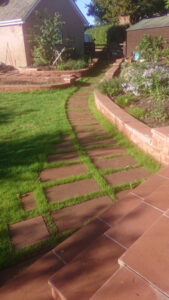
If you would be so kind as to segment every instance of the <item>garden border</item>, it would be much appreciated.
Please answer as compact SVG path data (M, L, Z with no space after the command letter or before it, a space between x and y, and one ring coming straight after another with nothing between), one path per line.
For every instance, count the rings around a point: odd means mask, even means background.
M7 85L9 84L4 84L0 85L0 92L16 92L27 91L53 89L62 89L67 88L71 86L75 83L76 79L88 75L89 72L96 66L98 62L98 58L94 58L92 62L88 67L84 69L74 70L65 70L61 71L49 70L43 70L39 68L16 68L19 72L19 74L39 77L42 78L49 77L54 78L56 75L56 78L60 78L61 80L60 79L61 82L57 84L49 84L51 83L45 84L23 84L13 84Z
M155 128L151 128L127 113L117 105L107 96L102 94L97 90L94 91L95 100L95 104L98 110L125 135L135 144L142 150L150 155L163 165L169 165L169 126L165 127ZM108 80L112 77L116 76L120 69L120 66L123 60L124 59L117 59L110 70L105 74L104 80Z

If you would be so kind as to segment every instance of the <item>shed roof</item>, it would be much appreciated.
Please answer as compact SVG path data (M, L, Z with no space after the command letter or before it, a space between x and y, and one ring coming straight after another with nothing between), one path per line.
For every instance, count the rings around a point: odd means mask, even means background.
M127 29L127 31L132 31L144 29L156 28L163 27L168 27L169 25L169 13L168 15L157 17L150 18L148 19L144 19L130 27L130 28Z
M34 10L41 0L0 0L0 26L4 26L18 24L23 24L24 22L31 13ZM71 0L69 0L77 14L81 19L84 24L84 25L88 25L88 22L79 9L75 3Z

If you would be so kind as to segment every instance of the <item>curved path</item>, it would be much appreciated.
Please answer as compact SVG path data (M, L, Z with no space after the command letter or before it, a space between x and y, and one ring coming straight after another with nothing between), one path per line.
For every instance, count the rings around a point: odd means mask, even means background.
M50 186L45 189L45 195L48 203L68 203L67 207L60 210L53 210L51 216L59 231L64 232L81 226L90 220L93 220L54 249L43 256L28 267L21 271L12 279L7 281L0 290L0 296L5 300L30 300L51 300L51 294L48 279L55 299L105 299L109 300L114 299L118 300L135 299L137 294L141 295L142 300L155 299L157 292L151 289L148 284L128 268L119 268L118 260L120 257L122 265L127 264L130 259L130 252L127 258L121 259L122 255L128 251L135 241L139 239L150 226L161 217L162 211L143 201L142 194L149 189L142 185L133 191L124 191L116 194L116 199L120 200L116 205L113 199L117 187L126 185L127 189L132 182L146 178L151 175L143 166L137 166L135 159L127 154L126 150L116 144L115 140L109 135L94 117L88 105L88 99L94 88L93 82L79 89L69 100L67 106L67 115L73 130L74 134L64 136L60 144L55 145L56 153L48 158L49 163L60 161L70 162L57 168L52 167L41 171L40 178L42 182L66 179L64 183ZM135 286L127 291L121 298L117 296L116 284L113 291L109 285L112 279L113 274L118 275L113 278L119 285L124 282L127 286L136 281L140 290L135 290ZM64 202L75 198L78 203L71 206L70 202ZM135 298L126 298L126 294L130 292L135 294ZM137 249L133 252L133 257L137 253ZM14 243L20 243L13 238ZM119 290L125 288L118 286ZM27 226L29 232L29 223Z

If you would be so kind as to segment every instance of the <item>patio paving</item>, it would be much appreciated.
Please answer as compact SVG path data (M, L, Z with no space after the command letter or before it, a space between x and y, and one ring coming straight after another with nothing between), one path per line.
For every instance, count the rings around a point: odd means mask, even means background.
M21 196L21 203L24 210L28 211L36 208L36 201L35 201L33 192L29 192L31 193L27 193Z

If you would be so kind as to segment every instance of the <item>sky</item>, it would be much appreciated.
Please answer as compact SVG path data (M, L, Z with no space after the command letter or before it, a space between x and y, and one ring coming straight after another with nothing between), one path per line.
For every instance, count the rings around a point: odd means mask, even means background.
M88 4L92 1L90 0L77 0L76 3L84 15L89 22L91 26L92 25L94 24L94 18L90 16L87 16L87 11L86 4Z

